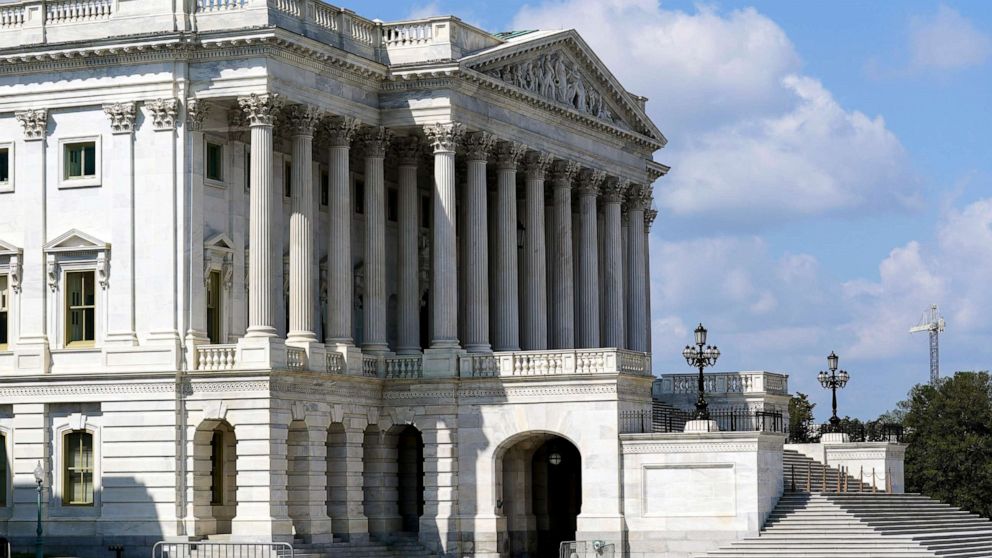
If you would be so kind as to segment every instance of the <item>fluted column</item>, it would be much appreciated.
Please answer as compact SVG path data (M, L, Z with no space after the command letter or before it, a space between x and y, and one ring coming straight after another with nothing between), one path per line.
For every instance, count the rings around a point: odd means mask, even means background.
M644 213L650 195L649 190L639 186L630 188L627 193L628 218L629 220L627 262L629 292L627 296L627 330L628 348L637 351L647 351L647 317L646 310L647 298L646 293Z
M249 240L250 244L249 263L249 324L246 337L276 337L273 291L275 271L274 262L276 256L271 249L272 222L276 204L276 191L273 179L273 125L279 102L275 94L254 94L237 99L250 124L251 143Z
M386 150L390 139L390 132L382 127L372 127L363 130L361 137L365 161L365 294L363 308L363 351L371 353L381 353L389 351L386 333L385 243L385 193L383 164Z
M489 307L488 241L487 235L488 225L486 167L488 157L495 143L495 137L485 132L477 132L466 137L464 144L467 160L467 186L465 194L465 202L467 220L465 224L466 236L466 258L462 265L466 276L464 284L466 289L465 304L465 338L463 342L466 350L470 352L490 352Z
M457 349L459 345L457 334L457 321L456 208L455 151L463 131L461 125L456 123L426 125L424 130L434 155L434 185L432 279L433 327L431 349Z
M530 152L525 160L526 183L525 250L525 283L523 309L522 340L523 350L544 350L548 348L547 329L547 278L545 244L544 185L545 175L551 161L550 155L542 153Z
M550 301L551 313L551 347L557 349L575 349L574 293L572 214L572 183L579 167L573 162L558 160L552 166L553 205L552 232L554 239L554 252L551 256L551 288L552 296Z
M305 344L317 342L317 321L315 313L317 291L317 279L314 275L316 249L314 241L317 231L317 224L312 172L312 149L314 129L320 116L319 111L313 107L293 106L286 111L285 118L292 136L292 167L291 180L292 212L290 218L290 295L288 343Z
M496 203L495 273L493 346L496 351L520 351L519 319L518 252L516 176L518 165L526 150L524 145L513 142L499 142L496 147L495 158L497 162L498 176Z
M622 348L625 343L625 328L623 283L622 240L621 205L628 182L612 179L604 183L602 190L602 196L604 207L604 299L603 310L605 314L604 328L602 342L604 346Z
M420 352L419 269L418 236L419 238L418 214L417 162L421 152L421 146L417 137L409 137L394 142L398 157L398 274L398 297L397 312L398 324L396 353L401 354L415 354Z
M645 307L645 313L647 317L647 352L652 351L652 324L651 301L651 288L650 247L649 243L650 235L650 230L657 216L658 211L654 209L646 209L644 220L644 259L646 288L645 293L646 302Z
M579 247L578 256L578 271L576 275L576 282L578 286L578 298L586 303L579 305L580 313L577 322L577 347L582 348L592 348L599 347L601 342L600 329L598 229L597 197L605 176L605 172L586 169L578 175L578 191L580 228L578 238Z
M352 322L353 280L351 246L351 215L352 209L349 170L349 155L350 145L358 125L354 118L335 117L327 120L325 128L329 145L329 220L328 279L329 289L327 309L325 343L343 347L353 347Z

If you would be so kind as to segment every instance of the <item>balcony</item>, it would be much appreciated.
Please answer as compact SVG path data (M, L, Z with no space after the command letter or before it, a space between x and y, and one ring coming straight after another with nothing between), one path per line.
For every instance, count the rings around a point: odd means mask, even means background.
M764 371L742 371L738 372L708 373L704 375L704 393L715 395L752 394L765 394L788 395L788 375ZM653 392L655 398L663 398L674 395L696 395L698 390L698 374L665 374L655 381Z

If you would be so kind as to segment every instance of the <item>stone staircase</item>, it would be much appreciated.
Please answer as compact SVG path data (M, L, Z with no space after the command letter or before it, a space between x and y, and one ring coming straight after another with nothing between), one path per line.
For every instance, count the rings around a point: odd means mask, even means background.
M708 558L755 558L759 557L820 558L914 558L930 557L967 558L992 558L992 522L970 513L918 494L889 494L862 483L848 477L841 472L793 452L786 451L786 491L757 536L748 537L701 555ZM794 468L796 491L791 490L793 475ZM807 481L814 489L806 493ZM837 491L838 485L847 490L842 493Z
M859 481L849 473L860 475L861 471L846 472L826 465L794 450L785 449L783 455L783 463L784 485L786 491L792 490L812 492L875 492L884 490L884 483L873 485Z

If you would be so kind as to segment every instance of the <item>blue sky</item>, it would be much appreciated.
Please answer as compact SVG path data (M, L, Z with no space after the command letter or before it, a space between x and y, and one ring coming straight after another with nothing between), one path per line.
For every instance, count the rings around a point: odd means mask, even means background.
M652 302L656 372L686 370L678 349L688 341L695 323L704 321L723 353L718 369L764 369L789 372L791 389L811 394L821 420L829 414L829 396L814 380L829 351L836 350L853 380L840 396L840 412L871 419L891 407L928 374L926 335L909 335L908 330L931 303L940 304L949 327L941 339L942 372L992 368L992 139L992 3L981 1L738 1L570 0L479 2L430 2L338 2L366 16L388 20L451 13L491 31L524 28L577 28L629 90L649 97L649 112L671 141L655 158L674 167L655 187L660 214L652 235Z

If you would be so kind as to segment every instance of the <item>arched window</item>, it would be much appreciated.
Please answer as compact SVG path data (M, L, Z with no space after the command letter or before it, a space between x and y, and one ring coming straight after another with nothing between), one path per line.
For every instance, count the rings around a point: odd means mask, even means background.
M94 504L93 453L93 435L87 431L75 430L64 435L63 462L63 506L90 506Z

